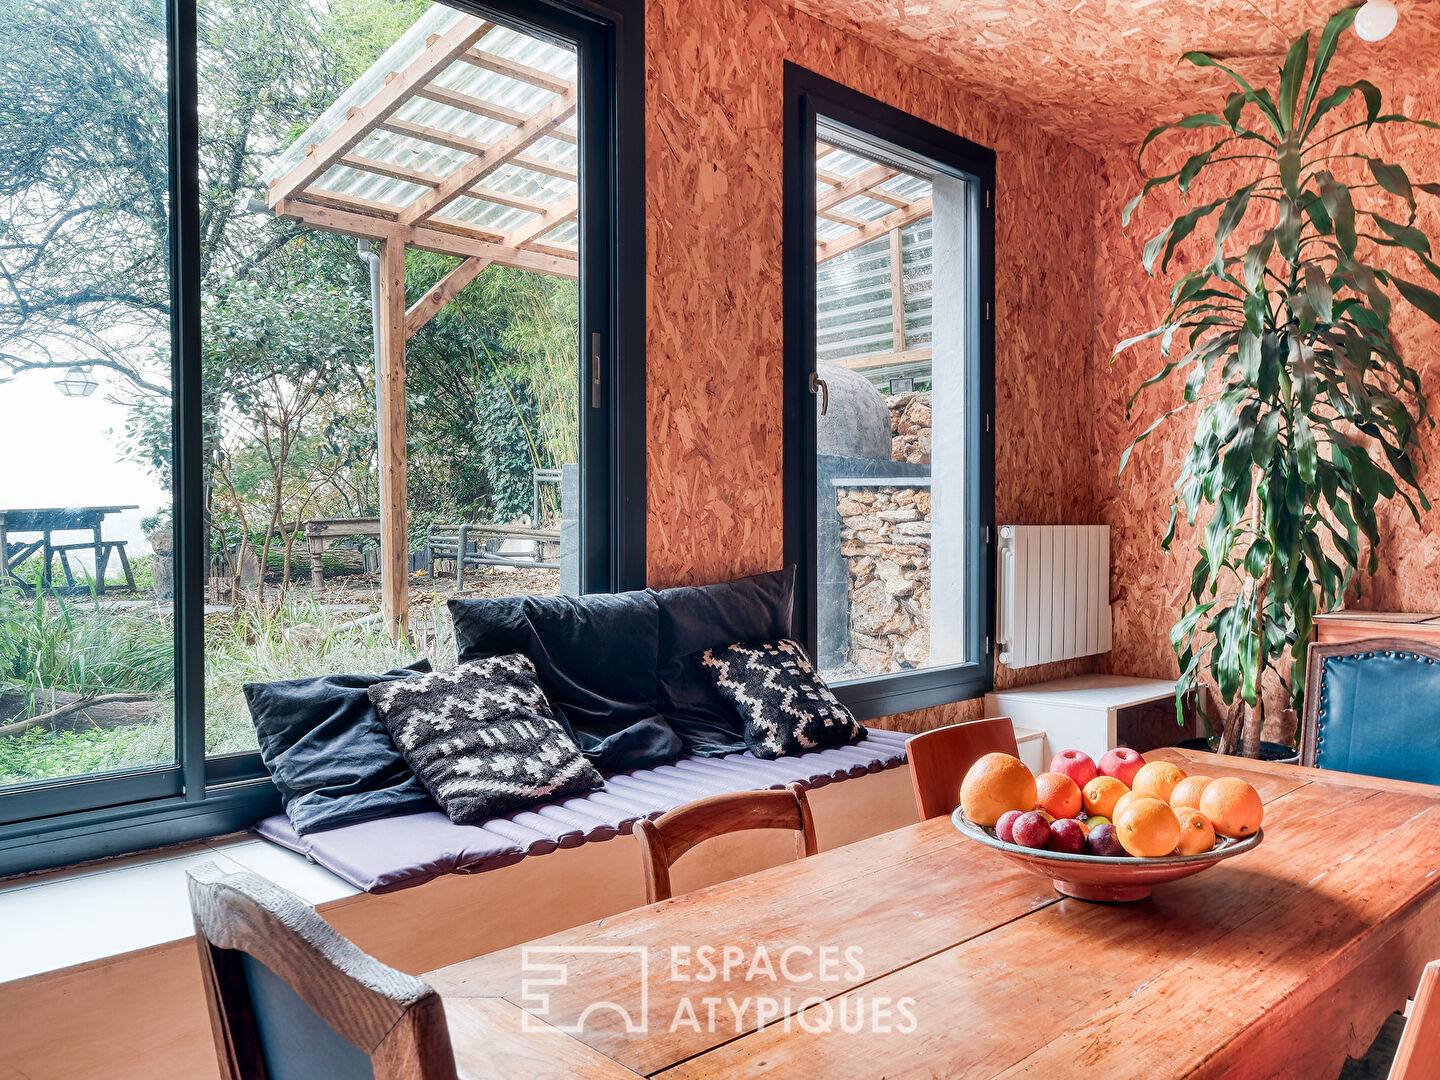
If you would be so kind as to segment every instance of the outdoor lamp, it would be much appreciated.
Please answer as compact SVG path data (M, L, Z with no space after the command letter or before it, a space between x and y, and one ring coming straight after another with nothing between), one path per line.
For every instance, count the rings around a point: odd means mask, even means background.
M63 378L54 383L66 397L88 397L96 390L99 384L92 376L87 367L76 365L68 369Z
M1391 0L1367 0L1356 15L1353 26L1356 34L1364 40L1372 42L1384 39L1396 28L1398 13Z

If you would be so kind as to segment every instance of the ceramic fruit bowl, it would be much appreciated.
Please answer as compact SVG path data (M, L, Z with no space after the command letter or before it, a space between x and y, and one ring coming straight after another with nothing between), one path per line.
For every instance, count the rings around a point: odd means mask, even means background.
M1030 871L1051 879L1056 890L1065 895L1092 901L1125 902L1143 899L1150 894L1152 886L1197 874L1220 861L1251 850L1261 843L1264 829L1242 840L1221 839L1215 850L1197 855L1150 858L1114 857L1061 853L1022 847L999 840L992 831L969 821L958 808L952 815L952 822L961 833L1001 852Z

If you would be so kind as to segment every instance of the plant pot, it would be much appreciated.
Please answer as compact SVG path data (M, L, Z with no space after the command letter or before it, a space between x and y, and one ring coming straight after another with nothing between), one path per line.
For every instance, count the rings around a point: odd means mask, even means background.
M1278 763L1299 764L1299 751L1295 748L1286 745L1262 740L1258 760ZM1178 741L1174 748L1214 752L1214 744L1218 742L1218 738L1197 738Z

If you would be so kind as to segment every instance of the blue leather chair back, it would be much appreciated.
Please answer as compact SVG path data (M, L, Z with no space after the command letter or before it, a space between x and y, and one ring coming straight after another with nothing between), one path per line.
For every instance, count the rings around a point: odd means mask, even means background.
M1332 645L1312 645L1308 664L1304 763L1318 767L1398 780L1440 784L1440 661L1440 652L1421 643L1386 638Z
M375 1080L370 1056L341 1036L303 1000L295 990L261 962L249 954L241 955L259 1041L269 1080Z

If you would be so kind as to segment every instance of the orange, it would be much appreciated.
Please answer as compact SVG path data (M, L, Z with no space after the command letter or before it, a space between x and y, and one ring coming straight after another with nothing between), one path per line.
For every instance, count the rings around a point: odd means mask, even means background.
M1176 785L1170 793L1169 802L1173 809L1184 807L1198 808L1201 794L1214 778L1202 775L1195 775L1187 777Z
M980 758L967 772L961 786L961 807L966 817L981 826L993 826L1004 813L1010 810L1030 811L1035 805L1037 792L1035 778L1018 758L1002 753L990 753Z
M1180 823L1175 813L1167 804L1152 796L1140 798L1132 802L1114 821L1118 840L1128 853L1137 857L1157 857L1170 855L1175 849L1180 837Z
M1074 817L1082 811L1082 792L1073 779L1066 775L1047 771L1036 778L1037 795L1036 806L1057 818L1067 818Z
M1257 792L1250 784L1236 777L1222 777L1207 785L1201 795L1198 809L1210 820L1218 834L1237 839L1251 836L1260 829L1263 818L1263 805Z
M1199 810L1192 807L1179 807L1175 812L1180 824L1180 836L1177 846L1177 853L1181 855L1194 855L1211 851L1217 842L1214 828L1209 820Z
M1174 788L1187 777L1185 772L1171 762L1165 761L1154 761L1143 764L1131 781L1132 790L1152 794L1163 801L1168 802Z
M1116 801L1130 790L1128 786L1116 778L1107 776L1097 776L1085 785L1082 794L1084 808L1087 815L1098 815L1113 819L1113 808Z
M1112 821L1118 818L1124 808L1139 799L1150 798L1158 798L1153 794L1133 789L1119 796L1113 806L1111 813Z

